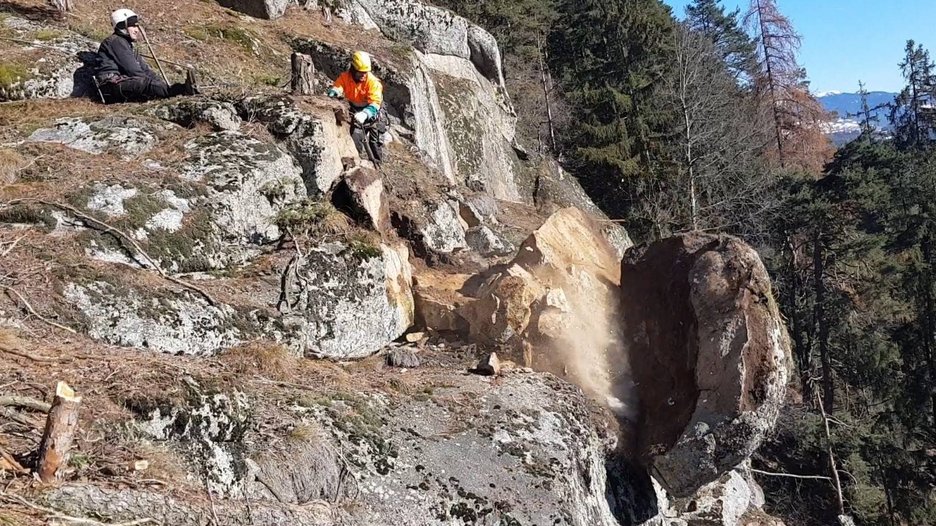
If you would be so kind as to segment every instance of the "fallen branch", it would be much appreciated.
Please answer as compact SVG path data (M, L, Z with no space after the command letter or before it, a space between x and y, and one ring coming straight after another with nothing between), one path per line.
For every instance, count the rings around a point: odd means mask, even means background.
M5 258L7 256L12 252L21 240L25 238L29 234L24 234L10 243L10 246L5 249L0 256Z
M78 409L82 399L63 381L57 383L56 392L46 423L45 430L39 448L39 456L37 472L42 483L50 484L60 479L59 468L66 465L74 436L78 423Z
M7 452L0 446L0 471L5 470L12 471L18 474L23 474L28 473L28 470L26 469Z
M51 405L43 401L28 397L11 395L12 396L0 396L0 406L7 407L16 407L32 409L41 412L46 413L51 409Z
M52 508L44 507L29 501L22 497L4 492L0 490L0 498L8 502L14 502L34 510L47 514L49 518L76 524L80 524L94 526L136 526L146 524L159 524L155 519L147 518L121 523L104 523L91 519L75 517L64 514Z
M0 408L0 416L6 419L17 423L30 429L36 427L36 423L14 411L3 408Z
M801 479L813 479L818 480L833 481L830 477L815 475L801 475L785 473L771 472L751 468L750 472L768 476Z
M0 351L5 353L24 358L41 363L57 363L61 361L60 359L48 357L37 356L20 350L14 349L0 345Z
M96 226L98 230L108 233L127 243L154 269L165 279L171 282L200 294L213 306L219 305L211 295L199 287L171 275L161 268L157 261L153 258L129 235L107 223L97 219L71 206L66 204L38 199L26 198L13 200L7 203L6 206L12 206L17 204L33 202L53 207L69 212L87 224Z
M22 303L29 313L48 325L64 330L73 334L77 334L77 331L69 327L60 324L44 317L37 312L21 293L11 287L5 286L0 286L6 291L11 293L16 296L21 303Z

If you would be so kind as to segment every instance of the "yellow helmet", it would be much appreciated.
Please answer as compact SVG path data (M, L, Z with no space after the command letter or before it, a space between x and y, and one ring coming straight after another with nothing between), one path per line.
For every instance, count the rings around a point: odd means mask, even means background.
M372 68L371 63L371 58L369 54L363 51L356 51L352 54L351 61L351 66L353 70L361 72L370 72Z

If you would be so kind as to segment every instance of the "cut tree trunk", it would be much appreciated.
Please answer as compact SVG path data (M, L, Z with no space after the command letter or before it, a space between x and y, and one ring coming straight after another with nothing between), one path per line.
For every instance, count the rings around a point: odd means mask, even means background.
M78 409L82 399L64 382L60 381L57 386L55 396L47 419L44 433L39 448L39 458L37 466L37 470L40 480L45 483L53 483L61 478L60 468L67 464L68 457L78 422Z
M294 95L311 95L315 93L315 69L311 56L295 52L291 55L292 80L291 87Z
M51 0L52 5L59 11L64 13L69 11L73 8L73 4L71 0Z

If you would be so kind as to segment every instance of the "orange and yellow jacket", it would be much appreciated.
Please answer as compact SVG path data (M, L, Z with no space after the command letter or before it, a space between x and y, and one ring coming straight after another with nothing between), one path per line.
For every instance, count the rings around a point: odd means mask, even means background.
M332 88L337 94L342 96L358 111L366 111L371 118L376 118L383 101L383 87L381 81L371 73L367 73L362 82L355 82L350 71L343 71L335 81Z

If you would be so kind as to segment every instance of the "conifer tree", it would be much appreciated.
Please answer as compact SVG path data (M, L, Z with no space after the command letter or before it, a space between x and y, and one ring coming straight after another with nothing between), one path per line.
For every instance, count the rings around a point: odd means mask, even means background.
M672 65L674 23L669 9L659 0L561 0L558 5L559 19L551 41L551 64L572 106L572 125L565 133L565 144L579 172L589 177L584 182L593 195L604 196L605 209L619 217L629 208L621 197L634 189L634 177L652 178L653 171L659 166L664 147L662 134L673 115L672 108L664 108L657 96L665 76Z
M922 148L932 144L936 131L936 74L928 51L910 39L905 46L905 57L900 66L907 85L896 98L892 106L890 116L895 132L895 138L903 147Z
M720 0L695 0L686 7L686 22L691 30L701 34L708 38L715 46L730 73L739 83L747 83L753 78L757 70L757 63L756 44L742 28L740 20L740 9L729 12L720 4Z

